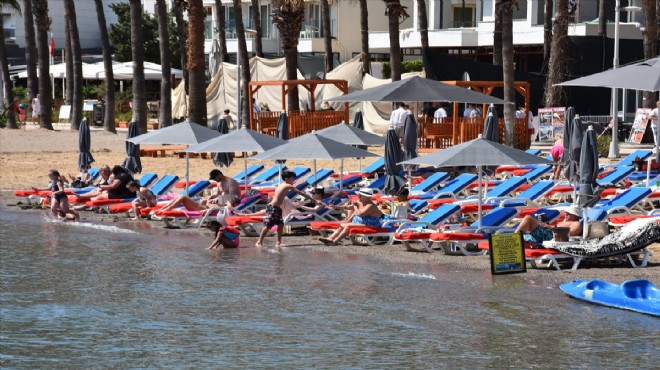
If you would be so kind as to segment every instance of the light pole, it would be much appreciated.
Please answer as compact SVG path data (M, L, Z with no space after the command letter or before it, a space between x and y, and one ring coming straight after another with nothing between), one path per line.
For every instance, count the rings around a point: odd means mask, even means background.
M608 158L617 158L619 155L618 130L618 90L614 87L612 90L612 115L613 119L612 128L612 139L609 150ZM620 0L616 0L615 9L615 23L614 46L614 50L613 69L617 69L619 65L619 35L620 13Z

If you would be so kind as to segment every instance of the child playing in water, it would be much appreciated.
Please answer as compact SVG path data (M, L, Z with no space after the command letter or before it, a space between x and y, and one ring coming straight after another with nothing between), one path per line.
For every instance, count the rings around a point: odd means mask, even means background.
M51 191L51 211L54 217L60 219L60 218L67 219L67 215L72 214L75 221L79 221L79 215L74 211L69 208L68 199L64 191L64 178L56 169L51 169L48 174L48 176L50 181L48 189L39 189L35 187L31 188L35 191Z
M221 246L225 248L238 248L240 243L240 232L233 228L228 226L224 227L217 221L210 221L206 227L213 232L215 237L213 241L208 248L210 250L216 249Z
M281 175L283 182L278 185L271 201L267 206L264 221L264 227L261 232L258 240L255 244L256 247L262 247L263 240L268 232L273 226L277 226L277 240L276 247L281 247L285 246L281 243L283 223L284 225L282 206L287 195L291 190L314 202L319 203L323 202L316 200L304 192L297 189L293 184L295 177L295 173L288 171L284 171Z
M136 192L137 198L132 201L132 207L135 217L132 219L136 220L140 220L140 208L149 207L153 207L157 205L157 198L153 192L149 189L145 187L141 187L138 181L133 180L127 184L127 188L131 191Z

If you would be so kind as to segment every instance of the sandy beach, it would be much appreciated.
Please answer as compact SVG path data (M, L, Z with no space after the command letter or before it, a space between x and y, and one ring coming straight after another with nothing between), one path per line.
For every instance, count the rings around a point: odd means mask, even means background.
M5 210L8 204L15 204L19 199L13 197L11 191L36 186L44 186L47 181L47 173L50 168L56 168L65 173L75 173L78 154L78 133L67 128L52 131L29 127L25 130L14 130L0 129L0 190L0 201ZM314 237L288 237L285 242L293 247L312 248L329 252L367 255L387 261L420 264L438 264L458 268L474 269L487 272L489 268L488 257L471 257L449 256L438 253L431 254L406 252L402 244L385 247L367 247L347 245L336 247L325 247L320 245ZM634 278L646 278L656 282L660 281L660 246L656 244L649 248L653 254L646 269L631 269L627 264L611 266L585 264L569 276L550 269L528 270L536 276L541 276L552 281L567 281L577 278L589 279L596 278L614 281L622 281ZM110 164L121 164L125 157L125 131L121 131L116 135L93 128L92 135L92 152L97 165ZM152 158L142 158L143 170L160 174L172 173L184 177L185 159L170 155L166 157ZM210 170L216 167L210 159L190 158L190 179L206 179ZM91 214L87 212L82 215L86 221L111 222L126 222L123 216ZM231 176L243 169L243 162L240 158L224 171ZM328 167L339 170L339 161L318 161L317 168ZM359 166L357 160L346 160L345 169L355 169ZM288 166L305 165L311 167L311 163L300 161L288 161ZM158 228L162 227L161 223L147 222L152 227ZM244 243L253 244L253 238L244 238ZM182 230L179 232L206 232L197 230ZM382 155L382 149L372 150L376 153ZM262 163L250 159L248 163ZM273 165L268 162L262 162L266 166ZM371 162L366 158L365 163Z

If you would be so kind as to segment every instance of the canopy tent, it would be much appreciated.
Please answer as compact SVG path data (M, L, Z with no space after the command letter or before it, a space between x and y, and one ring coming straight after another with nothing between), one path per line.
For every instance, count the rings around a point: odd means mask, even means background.
M61 63L55 64L49 66L50 73L53 78L61 79L66 78L66 63ZM27 78L27 70L17 73L19 78ZM84 69L94 64L82 63ZM37 68L37 78L39 75L39 71Z
M113 64L113 76L115 80L133 80L133 61ZM94 79L96 80L105 79L105 70L102 63L97 63L86 68L83 68L83 77L86 79ZM160 80L162 77L162 67L161 65L149 62L144 63L145 80ZM171 73L174 77L179 79L183 77L183 71L178 69L172 68Z

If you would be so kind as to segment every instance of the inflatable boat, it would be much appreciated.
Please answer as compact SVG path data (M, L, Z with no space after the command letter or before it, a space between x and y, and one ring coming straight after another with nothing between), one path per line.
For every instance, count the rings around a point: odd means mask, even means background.
M660 290L647 280L640 279L627 281L620 285L598 280L579 280L569 283L561 284L560 289L573 298L591 303L598 304L610 307L629 310L637 312L660 317Z

